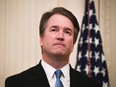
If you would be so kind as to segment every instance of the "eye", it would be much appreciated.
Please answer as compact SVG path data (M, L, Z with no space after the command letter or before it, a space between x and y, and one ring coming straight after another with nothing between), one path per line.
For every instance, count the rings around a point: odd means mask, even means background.
M52 28L51 30L52 32L56 32L57 31L56 28Z
M57 32L58 31L57 27L53 27L55 26L51 27L51 32Z
M65 30L65 32L67 35L71 35L71 33L72 35L71 30Z

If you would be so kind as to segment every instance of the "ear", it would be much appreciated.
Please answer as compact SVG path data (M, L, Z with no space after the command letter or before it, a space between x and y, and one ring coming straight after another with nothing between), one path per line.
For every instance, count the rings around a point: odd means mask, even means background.
M43 36L40 36L40 45L42 48L43 44Z
M71 49L71 52L73 52L74 47L74 43Z

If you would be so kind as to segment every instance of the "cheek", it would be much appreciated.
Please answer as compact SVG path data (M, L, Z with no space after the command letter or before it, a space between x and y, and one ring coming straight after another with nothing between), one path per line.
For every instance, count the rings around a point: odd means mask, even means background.
M74 47L73 39L69 39L71 40L68 40L67 45L68 43L68 47L72 52Z
M47 35L40 38L40 45L43 46L51 44L53 38L48 35L47 37Z

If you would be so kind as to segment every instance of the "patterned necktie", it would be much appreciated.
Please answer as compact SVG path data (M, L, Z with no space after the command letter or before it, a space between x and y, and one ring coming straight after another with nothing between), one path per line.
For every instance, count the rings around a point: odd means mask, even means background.
M55 87L63 87L63 85L60 79L61 75L62 75L62 71L60 70L56 70L55 72L56 78L56 82Z

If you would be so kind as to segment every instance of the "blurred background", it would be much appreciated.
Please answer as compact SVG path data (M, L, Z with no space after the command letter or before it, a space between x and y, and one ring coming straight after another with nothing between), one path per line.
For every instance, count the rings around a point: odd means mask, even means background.
M42 15L45 12L52 9L54 7L61 6L66 8L72 12L74 13L74 14L77 18L81 28L82 19L84 14L85 6L85 0L0 0L0 87L4 87L4 82L6 78L7 77L14 74L19 73L37 64L41 58L41 50L39 40L39 22ZM103 42L103 47L105 55L105 59L107 63L110 82L110 86L112 87L116 87L116 70L115 65L116 59L116 55L115 51L116 47L116 41L115 37L116 29L115 30L116 24L116 0L94 0L96 9L96 14L100 29ZM70 57L70 62L73 68L75 66L76 60L77 47L78 39L77 41L73 51Z

